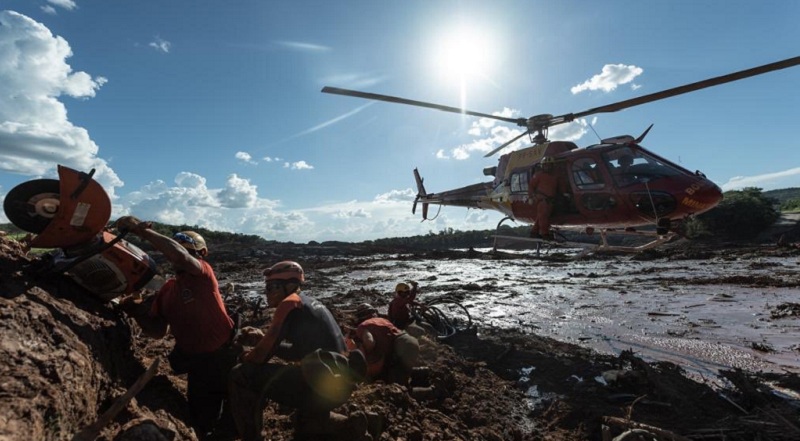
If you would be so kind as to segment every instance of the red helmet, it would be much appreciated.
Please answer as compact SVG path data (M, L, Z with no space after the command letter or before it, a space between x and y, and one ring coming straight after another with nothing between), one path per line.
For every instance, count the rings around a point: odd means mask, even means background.
M305 281L303 268L296 262L292 261L280 261L264 271L267 281L274 280L296 280L302 283Z

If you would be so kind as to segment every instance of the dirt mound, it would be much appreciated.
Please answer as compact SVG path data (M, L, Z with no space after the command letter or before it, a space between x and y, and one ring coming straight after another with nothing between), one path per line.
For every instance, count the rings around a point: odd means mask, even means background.
M800 382L795 375L762 375L737 371L726 373L732 385L724 394L686 378L679 367L669 363L647 364L628 351L614 358L545 338L491 328L460 334L441 342L433 338L421 339L422 363L429 368L419 383L433 386L434 393L413 399L403 387L381 383L361 385L339 412L363 419L370 434L361 439L386 440L609 440L631 428L646 430L660 439L744 440L763 439L781 440L800 439L798 410L764 386L767 382L798 391ZM42 278L31 274L27 265L34 259L16 242L0 236L0 292L2 377L0 381L0 440L68 440L101 418L155 361L163 359L173 345L172 339L150 340L138 337L140 330L111 304L100 302L64 277ZM161 363L150 381L96 436L103 440L143 439L145 432L153 439L196 439L185 423L185 378L172 374L166 361ZM277 255L273 249L218 252L215 265L222 285L247 281ZM380 304L383 295L372 290L355 287L334 299L323 300L343 324L349 319L348 310L365 301ZM264 412L268 440L293 440L292 410L270 405ZM318 255L304 260L312 277L316 267L349 271L358 266L357 257ZM245 297L232 297L230 306L241 309L246 325L263 326L269 322L269 312ZM461 259L460 253L437 256L413 256L409 259Z

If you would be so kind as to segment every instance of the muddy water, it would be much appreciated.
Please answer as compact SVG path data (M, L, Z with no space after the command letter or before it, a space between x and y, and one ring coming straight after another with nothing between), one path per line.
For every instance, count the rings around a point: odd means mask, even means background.
M455 294L468 309L477 325L518 329L522 332L543 335L613 355L630 348L647 361L666 360L682 366L689 374L705 378L714 377L719 369L740 368L753 371L800 371L800 317L772 319L769 314L775 306L788 302L800 302L798 283L799 259L766 257L753 259L719 258L671 261L666 259L643 261L630 257L557 261L521 252L523 258L506 260L465 259L449 260L411 260L395 255L319 270L317 276L326 279L326 291L343 293L355 288L373 289L386 293L387 304L397 281L412 279L421 282L421 300ZM250 294L257 295L258 281Z

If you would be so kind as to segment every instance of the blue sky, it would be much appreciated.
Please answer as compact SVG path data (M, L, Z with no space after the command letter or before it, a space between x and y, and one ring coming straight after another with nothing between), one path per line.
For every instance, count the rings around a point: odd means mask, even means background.
M421 234L446 228L461 230L494 228L502 216L493 212L445 207L435 221L422 223L410 213L416 189L411 171L418 166L430 193L487 180L481 170L498 162L482 155L519 133L517 127L433 110L320 93L324 85L391 95L513 117L575 112L800 55L800 2L790 1L443 1L378 1L0 0L0 198L20 182L54 175L57 163L81 170L97 169L96 177L113 197L114 218L126 214L173 224L186 223L284 241L361 240ZM726 190L755 186L766 190L800 186L800 153L795 136L800 104L800 66L552 128L550 139L569 139L584 147L597 141L588 123L603 137L640 133L655 122L643 145L691 170L699 169Z

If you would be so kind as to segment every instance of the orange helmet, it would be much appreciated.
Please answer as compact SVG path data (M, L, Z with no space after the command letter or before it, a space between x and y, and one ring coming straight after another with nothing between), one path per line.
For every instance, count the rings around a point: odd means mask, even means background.
M377 315L377 309L371 305L367 303L363 303L358 306L355 312L355 314L359 322L367 319L373 317L371 316Z
M267 280L296 280L302 283L305 281L303 268L296 262L292 261L282 261L275 264L263 272Z

